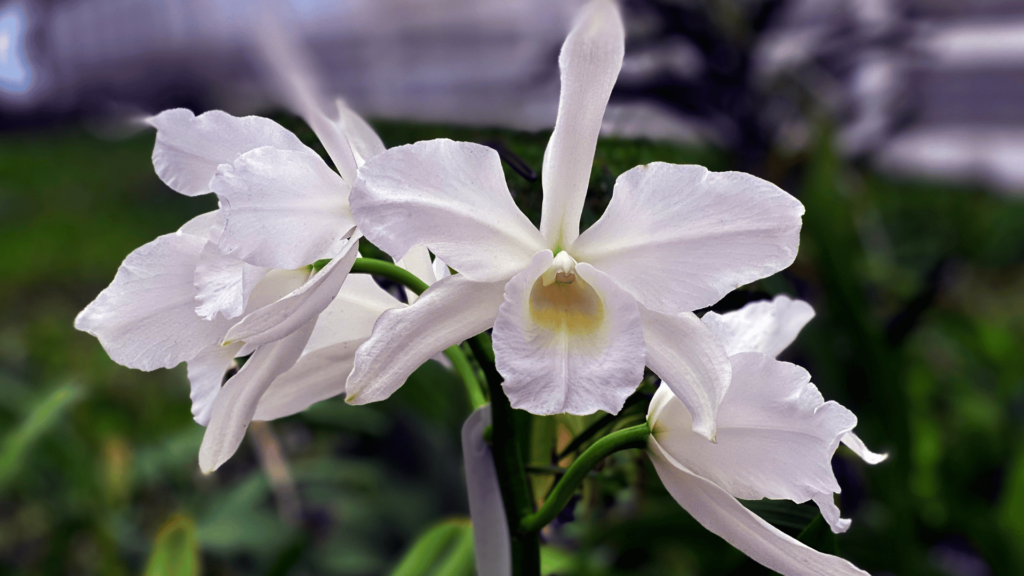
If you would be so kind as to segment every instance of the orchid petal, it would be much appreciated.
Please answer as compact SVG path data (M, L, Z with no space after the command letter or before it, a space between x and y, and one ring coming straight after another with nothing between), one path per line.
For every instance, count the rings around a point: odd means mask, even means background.
M293 367L276 378L260 399L252 419L263 421L273 420L301 412L318 402L343 394L345 390L346 377L353 365L355 351L364 340L358 340L321 348L300 358Z
M414 305L384 312L375 324L372 337L357 350L355 365L346 384L346 401L351 404L364 404L386 399L400 387L414 370L439 352L493 326L495 317L502 302L504 282L478 283L458 273L437 283L423 293Z
M481 145L443 140L433 140L393 148L371 159L360 169L358 181L351 194L351 208L359 227L369 240L395 258L400 259L417 244L423 245L469 279L480 282L506 281L525 267L535 253L545 247L543 237L516 206L508 190L498 155L493 149Z
M861 439L851 431L842 436L841 442L867 463L872 465L880 463L888 458L888 453L876 453L869 450Z
M433 270L434 282L439 281L450 276L451 276L451 271L445 262L439 257L435 257L432 266Z
M621 16L614 2L610 0L593 0L582 8L561 50L559 61L561 72L561 93L555 127L545 152L542 168L543 199L541 229L550 246L569 246L579 234L579 223L590 178L596 146L605 110L623 61L625 32Z
M190 398L192 402L192 411L195 421L201 425L206 426L209 422L213 404L222 387L226 373L236 366L235 358L241 347L241 343L225 346L215 343L187 362L187 372L191 387Z
M602 217L568 249L577 260L588 262L610 275L648 308L664 312L692 311L713 304L731 290L784 269L792 263L797 252L803 207L799 201L769 182L738 172L713 173L702 167L656 163L630 169L616 180L612 199Z
M260 345L279 340L318 316L332 301L338 293L348 274L356 257L359 237L355 235L327 265L313 275L305 284L279 300L256 310L230 329L225 337L225 343L233 341L244 341L250 345Z
M207 321L196 315L193 277L205 240L189 234L174 233L162 236L132 252L121 265L112 283L76 317L75 327L96 336L113 361L128 367L148 371L160 368L169 368L193 358L208 346L219 341L231 324L225 320Z
M241 155L251 150L269 145L277 149L297 151L309 150L295 135L272 120L255 116L235 117L221 111L209 111L197 117L188 109L170 109L146 120L158 130L152 158L156 173L168 187L189 197L211 192L210 184L220 164L231 164Z
M640 305L641 318L643 325L647 364L686 406L693 418L693 431L709 439L715 438L718 409L727 390L732 376L732 366L723 348L695 315L689 312L673 315L652 311Z
M390 309L405 307L402 303L378 285L371 275L364 274L351 274L346 279L336 297L320 314L316 329L311 337L305 353L344 342L360 339L364 340L370 336L377 320L381 314Z
M400 260L396 261L396 265L401 267L412 273L418 278L429 285L435 281L434 272L428 249L422 245L418 245L411 248Z
M360 166L371 158L385 151L386 149L381 139L369 124L342 100L337 98L336 103L339 116L338 123L341 129L347 136L357 165Z
M218 243L222 252L255 265L276 268L298 268L329 256L354 225L347 203L348 185L312 151L288 151L265 147L242 154L232 165L222 165L210 185L221 201L226 223Z
M195 298L197 306L195 310L198 315L210 321L219 313L225 318L235 318L243 314L249 296L259 281L269 272L269 268L254 266L236 258L222 253L216 243L208 241L201 254L194 273L194 282L197 293Z
M505 288L505 298L494 324L493 341L497 369L504 378L503 388L513 407L541 415L564 413L584 415L600 410L616 414L643 379L645 353L642 324L636 301L604 274L585 263L575 265L575 281L568 284L555 282L545 287L540 277L552 266L553 256L549 250L538 252L528 267L509 281Z
M205 240L209 240L213 237L218 237L223 228L222 216L220 210L215 210L198 215L187 222L178 229L180 233L199 237Z
M651 424L652 434L664 450L689 470L715 483L737 498L752 499L788 499L798 503L805 502L818 494L832 494L840 491L831 466L831 459L838 445L840 437L855 426L857 420L852 413L835 402L825 402L802 368L756 353L744 353L731 357L733 368L732 381L718 412L717 443L713 444L692 431L691 417L681 401L669 401Z
M774 527L746 508L725 490L714 483L691 472L677 462L662 449L657 441L652 441L648 452L659 477L673 498L699 523L757 562L785 576L870 576L842 558L821 553L803 544Z
M492 451L484 436L485 429L491 425L491 406L487 404L474 411L464 423L461 433L464 466L470 513L472 520L476 570L477 574L492 576L511 576L512 566L510 533Z
M211 412L210 420L200 448L199 457L200 469L207 474L217 469L235 453L255 412L258 403L274 379L294 365L309 338L315 323L312 319L304 326L282 339L258 348L237 373L225 383L215 400Z
M721 315L710 311L703 316L702 320L730 355L745 352L758 352L771 357L776 357L795 340L800 331L815 315L813 308L805 302L791 299L784 295L779 295L772 300L749 303L739 310Z
M428 285L433 284L435 280L434 271L430 258L429 252L425 246L418 245L411 248L396 264L412 273L418 278ZM418 296L416 293L407 287L405 287L406 300L410 304L414 303Z
M834 500L834 494L830 492L815 494L812 499L818 507L823 517L830 527L833 533L839 534L847 531L852 523L850 519L841 518L839 509Z
M273 382L259 402L254 420L270 420L297 413L322 400L345 393L347 377L352 368L356 349L370 337L375 322L384 311L404 305L378 286L371 276L356 273L347 278L337 296L319 316L312 334L297 363Z

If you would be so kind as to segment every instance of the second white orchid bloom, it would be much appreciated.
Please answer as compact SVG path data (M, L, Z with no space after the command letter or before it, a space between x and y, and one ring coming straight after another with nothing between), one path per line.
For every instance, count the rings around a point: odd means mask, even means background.
M512 406L538 414L616 412L641 381L646 362L686 404L694 416L694 429L713 439L717 409L731 377L725 352L691 311L713 304L730 290L788 267L796 257L803 206L774 184L740 172L713 173L701 167L656 163L635 168L618 177L610 205L597 223L580 235L579 224L603 114L623 60L624 28L618 9L611 0L595 0L585 6L560 51L562 89L557 121L542 163L543 213L539 230L519 211L508 190L498 154L483 145L436 140L395 148L366 162L351 196L352 212L363 234L398 259L415 245L425 245L459 273L432 286L411 308L384 313L370 340L357 355L348 390L350 402L358 404L387 398L419 364L444 348L492 327L496 363Z
M787 499L799 503L813 500L834 532L844 532L851 522L841 517L832 495L841 491L832 471L831 458L841 441L869 463L878 463L886 457L870 452L851 431L858 421L850 411L833 401L826 402L802 367L774 359L815 314L808 304L781 296L772 301L752 303L738 311L722 315L708 313L702 319L728 351L733 370L732 382L719 410L717 443L711 444L691 430L691 414L667 386L659 388L649 408L648 422L651 430L648 452L660 478L673 497L700 523L755 560L786 576L808 576L826 574L863 576L867 574L845 560L817 552L775 528L743 506L737 499Z

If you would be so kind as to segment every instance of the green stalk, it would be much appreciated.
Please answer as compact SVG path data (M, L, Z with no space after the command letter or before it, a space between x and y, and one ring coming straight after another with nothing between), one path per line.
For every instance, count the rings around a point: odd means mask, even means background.
M491 443L497 472L510 532L513 564L512 571L513 576L540 576L539 531L535 530L523 531L520 526L520 519L533 513L533 509L529 486L523 463L522 451L513 426L513 410L501 387L502 381L480 337L469 340L470 346L485 375L489 387L492 410Z
M429 286L419 278L407 270L396 265L385 261L369 258L357 258L354 263L350 273L361 273L374 275L383 277L403 285L419 295L426 291Z
M429 286L419 278L410 272L394 264L385 261L368 258L356 258L350 273L360 273L369 274L386 278L402 285L419 295L426 291ZM486 403L482 387L468 359L462 349L458 345L447 348L444 352L463 381L466 388L470 403L473 409L478 408Z
M617 431L605 436L593 444L578 457L567 470L542 506L537 512L524 516L519 524L519 529L525 532L537 532L553 520L567 504L587 474L602 460L614 452L631 448L645 448L651 432L646 422L639 425Z
M626 416L629 410L634 406L645 399L642 395L635 394L627 399L623 407L618 414L607 414L586 429L574 438L556 457L556 462L559 462L567 456L577 451L584 444L602 430L614 422Z
M445 349L444 353L451 361L456 371L460 376L466 386L467 392L471 406L475 410L487 403L481 386L477 378L474 370L463 350L457 345Z

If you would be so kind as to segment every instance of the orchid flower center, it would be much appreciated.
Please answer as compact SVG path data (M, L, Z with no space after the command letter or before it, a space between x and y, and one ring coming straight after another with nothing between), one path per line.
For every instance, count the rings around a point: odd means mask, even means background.
M556 256L551 266L536 282L531 291L529 303L530 318L537 324L553 331L563 332L574 335L591 334L598 330L602 325L604 317L604 307L599 295L593 288L575 273L576 261L564 251Z

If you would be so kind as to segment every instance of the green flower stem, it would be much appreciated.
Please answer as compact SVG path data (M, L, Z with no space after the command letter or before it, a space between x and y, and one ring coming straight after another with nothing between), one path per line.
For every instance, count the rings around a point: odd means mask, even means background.
M559 462L567 456L575 452L599 432L617 420L625 416L630 409L645 398L641 395L635 394L627 399L623 407L618 414L607 414L586 429L578 435L557 455L556 460Z
M603 437L587 449L572 463L540 509L536 512L523 517L519 524L519 529L525 532L537 532L554 519L568 503L584 478L599 462L614 452L631 448L645 448L651 432L646 422L639 425L617 431Z
M539 531L525 531L520 528L520 519L533 513L532 499L525 470L523 464L522 451L515 433L513 422L514 413L501 387L502 380L488 354L483 339L477 336L468 342L485 375L489 387L492 411L491 441L498 478L510 531L513 564L512 569L513 576L540 576Z
M369 258L357 258L352 266L351 273L361 273L384 277L400 284L410 289L418 295L420 295L427 290L429 286L419 278L407 270L396 265L385 261Z
M394 264L381 260L369 258L356 258L350 273L361 273L384 277L402 285L419 295L428 289L428 285L412 273ZM463 381L466 388L470 403L475 410L486 403L482 387L467 357L458 345L447 348L444 353L451 360L455 369Z
M487 403L481 386L477 378L474 370L463 350L457 345L448 348L444 351L445 355L451 360L453 366L462 379L466 387L470 403L474 411L475 410Z

